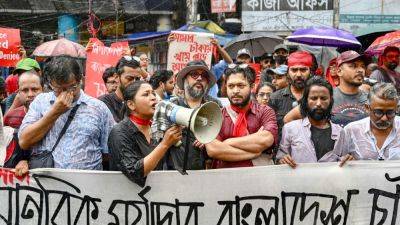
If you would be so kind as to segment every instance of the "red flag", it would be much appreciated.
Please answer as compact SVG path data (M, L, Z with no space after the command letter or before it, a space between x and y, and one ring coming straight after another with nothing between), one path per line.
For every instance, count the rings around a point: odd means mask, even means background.
M21 45L20 30L18 29L4 28L0 28L0 66L9 67L14 67L16 63L20 60L19 51L19 46Z

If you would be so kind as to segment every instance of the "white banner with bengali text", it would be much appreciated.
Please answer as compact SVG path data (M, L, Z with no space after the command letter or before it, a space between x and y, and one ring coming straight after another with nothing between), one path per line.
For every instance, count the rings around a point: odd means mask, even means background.
M301 164L294 170L285 165L247 168L199 171L189 171L187 175L182 175L178 172L170 171L152 172L148 177L145 187L140 187L119 172L106 172L48 169L32 170L28 176L22 178L16 177L12 171L0 167L0 225L7 224L35 225L40 224L96 224L115 225L119 224L170 225L248 225L252 224L295 225L320 225L324 224L349 225L395 225L400 223L399 212L400 186L400 161L384 162L376 161L364 162L358 161L340 168L337 163L315 164Z

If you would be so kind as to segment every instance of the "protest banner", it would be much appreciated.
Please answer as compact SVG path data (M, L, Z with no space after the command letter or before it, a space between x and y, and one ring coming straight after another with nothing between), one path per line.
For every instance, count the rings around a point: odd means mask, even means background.
M91 51L87 52L86 66L85 89L85 93L96 98L102 95L107 93L107 91L103 80L102 79L102 75L105 70L111 66L115 66L118 61L122 56L125 48L129 48L128 42L121 42L113 43L111 47L106 47L102 42L97 39L91 39L91 43L93 43L93 47Z
M215 35L208 33L202 33L179 31L172 31L171 33L175 36L175 40L170 43L168 51L168 56L167 69L172 71L176 74L185 67L188 62L195 60L204 60L211 69L211 62L213 47L209 40Z
M175 171L150 172L145 187L140 187L119 172L106 172L48 169L32 170L29 176L17 179L11 171L0 168L0 224L102 224L187 225L245 225L249 224L292 225L325 225L329 224L342 225L353 225L398 224L400 189L400 161L387 162L372 161L368 162L352 162L342 168L336 163L314 164L300 164L295 170L286 165L200 171L188 171L189 175L182 175Z
M16 64L20 59L19 50L19 46L21 45L20 30L18 29L4 28L0 28L0 66L7 67L14 67Z

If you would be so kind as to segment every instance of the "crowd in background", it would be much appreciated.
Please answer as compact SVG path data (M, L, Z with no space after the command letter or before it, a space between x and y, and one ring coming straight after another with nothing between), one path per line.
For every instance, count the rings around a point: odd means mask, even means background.
M392 46L387 47L380 56L380 65L373 63L370 58L351 50L343 52L330 61L326 71L318 62L314 55L306 51L290 51L286 45L275 46L274 51L262 55L256 62L248 49L240 49L233 60L215 39L210 40L222 60L213 60L214 64L209 68L204 61L191 61L176 74L169 70L147 71L149 60L146 54L124 55L115 66L105 70L102 77L108 93L96 99L83 92L84 73L77 60L68 56L51 57L42 65L28 57L21 59L6 80L0 80L0 97L4 126L1 130L5 149L4 166L14 168L18 176L26 174L29 169L46 167L67 169L110 170L122 171L128 178L140 185L144 185L147 175L154 170L182 170L185 159L185 147L189 148L187 159L187 169L196 170L286 164L294 168L300 163L337 162L342 166L349 160L383 160L400 159L400 120L397 116L400 84L400 74L397 70L399 63L400 49ZM159 140L152 138L157 103L167 101L180 106L194 109L207 102L214 102L220 106L223 119L222 126L216 139L209 143L200 143L188 128L175 125L168 127ZM167 42L175 41L172 34Z

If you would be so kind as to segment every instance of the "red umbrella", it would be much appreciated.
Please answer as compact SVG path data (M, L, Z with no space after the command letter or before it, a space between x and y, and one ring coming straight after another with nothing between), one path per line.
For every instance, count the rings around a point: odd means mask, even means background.
M382 54L383 50L388 46L393 46L400 47L400 30L394 32L388 33L383 36L377 38L368 48L365 52L370 55L377 55Z
M77 43L67 40L69 39L62 38L60 39L51 41L43 43L34 50L33 55L43 57L47 57L63 55L68 55L72 57L81 58L86 58L86 54L85 47Z

